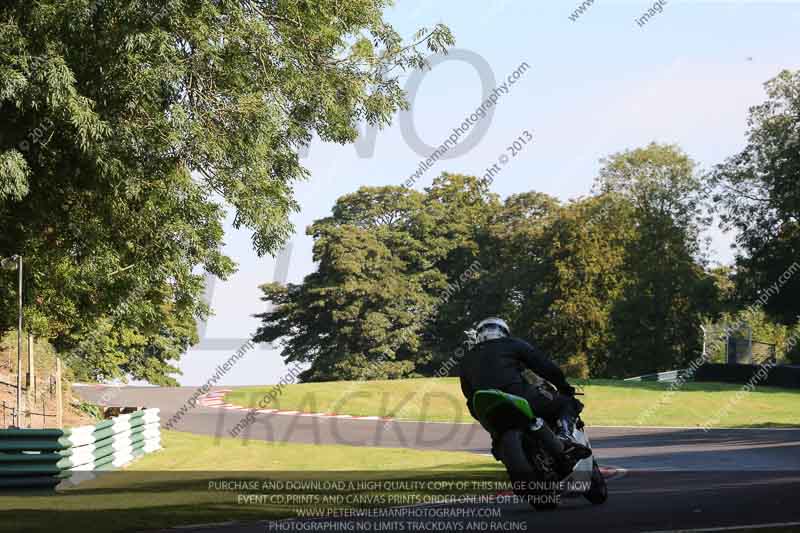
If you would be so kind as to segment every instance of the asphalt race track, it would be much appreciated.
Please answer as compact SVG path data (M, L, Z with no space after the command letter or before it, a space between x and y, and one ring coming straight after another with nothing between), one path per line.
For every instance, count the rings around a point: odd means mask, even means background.
M490 503L416 507L402 518L404 531L430 531L425 524L448 522L451 531L483 530L552 531L658 531L783 524L779 531L800 530L800 429L724 429L707 431L690 429L593 427L588 430L598 461L614 471L609 480L609 502L595 508L582 498L566 499L556 512L535 512L525 504ZM489 453L488 435L476 425L340 419L259 414L246 438L324 444L421 448ZM78 387L76 393L95 402L105 395L111 405L160 407L165 423L193 393L195 388L124 388ZM387 518L377 517L346 518L326 519L317 530L313 520L242 525L232 524L209 527L183 528L174 531L223 531L228 533L266 531L347 531L351 521L374 532L387 525ZM225 436L245 416L245 412L200 407L190 410L174 428L194 433Z

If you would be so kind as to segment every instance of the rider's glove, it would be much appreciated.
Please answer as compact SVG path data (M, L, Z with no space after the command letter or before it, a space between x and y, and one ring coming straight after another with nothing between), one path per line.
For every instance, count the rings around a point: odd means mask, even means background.
M559 391L560 394L568 396L574 396L576 391L576 389L570 385L566 385L566 386L561 388Z

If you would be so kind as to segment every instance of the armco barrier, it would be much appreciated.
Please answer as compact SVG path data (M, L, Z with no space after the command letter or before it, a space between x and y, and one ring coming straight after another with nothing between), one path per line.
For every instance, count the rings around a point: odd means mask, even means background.
M145 409L101 422L93 426L84 426L62 430L54 429L16 429L0 430L0 488L62 488L95 477L95 472L109 470L126 465L136 457L161 449L159 409Z

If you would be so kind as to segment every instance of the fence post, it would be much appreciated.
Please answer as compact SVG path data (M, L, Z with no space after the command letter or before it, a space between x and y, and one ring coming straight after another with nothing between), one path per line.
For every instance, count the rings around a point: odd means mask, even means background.
M28 339L28 380L27 384L30 394L35 397L36 391L35 377L34 352L34 338L32 334L29 334Z
M28 427L33 427L33 412L35 408L34 381L35 377L34 366L34 348L33 337L30 333L28 336L28 371L26 377L27 392L26 397L27 395L26 405L29 406Z
M61 359L56 357L56 428L63 428L63 415L62 408L63 410L62 395L62 380Z

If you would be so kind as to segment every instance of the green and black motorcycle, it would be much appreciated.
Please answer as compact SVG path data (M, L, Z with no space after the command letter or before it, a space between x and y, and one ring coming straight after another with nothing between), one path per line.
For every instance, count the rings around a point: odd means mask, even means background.
M473 397L475 411L482 426L490 433L495 444L496 455L506 468L516 495L522 497L538 510L556 509L562 496L581 494L594 505L606 503L608 494L605 480L593 455L575 462L564 456L562 443L548 424L534 413L526 399L498 390L478 390ZM574 431L574 440L591 448L582 420L578 419Z

